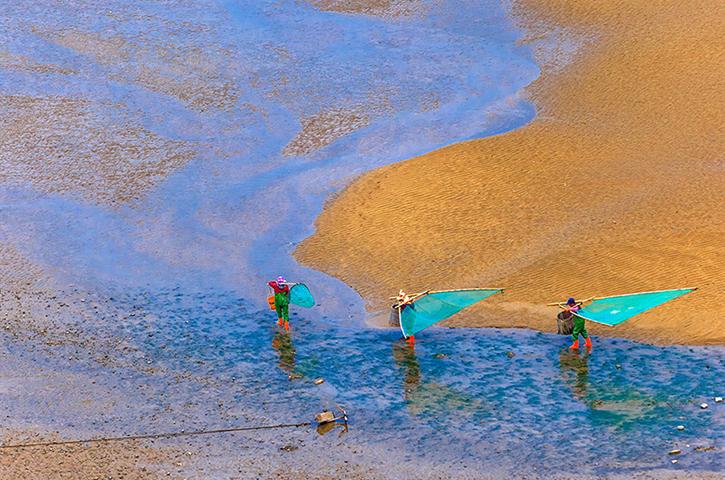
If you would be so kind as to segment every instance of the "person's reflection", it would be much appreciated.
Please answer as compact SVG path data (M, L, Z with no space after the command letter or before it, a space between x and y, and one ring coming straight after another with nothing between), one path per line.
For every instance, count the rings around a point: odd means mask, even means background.
M408 404L414 399L414 394L420 383L421 376L419 363L417 359L413 345L408 344L403 341L399 341L393 344L393 357L397 364L404 369L404 382L403 386L404 392L404 399Z
M562 377L564 381L571 389L575 397L580 400L584 401L586 397L589 384L589 373L588 366L589 352L585 351L581 356L577 350L572 351L567 349L560 352L560 368Z
M445 385L429 380L422 380L421 368L413 346L403 339L393 344L393 357L396 363L403 371L403 395L407 410L412 416L429 418L433 421L441 421L441 414L456 412L460 415L484 410L485 406L482 402Z
M272 342L273 348L279 352L279 367L284 371L291 375L292 375L295 367L295 354L296 352L289 332L285 331L278 331L274 336Z

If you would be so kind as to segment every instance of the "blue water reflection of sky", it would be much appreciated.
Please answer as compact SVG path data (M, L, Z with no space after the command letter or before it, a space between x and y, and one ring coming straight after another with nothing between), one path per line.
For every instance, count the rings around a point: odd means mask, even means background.
M346 299L324 303L330 310L361 301L340 283L297 265L290 257L296 243L312 231L313 222L328 195L360 173L462 140L508 131L530 120L535 112L522 91L539 73L526 46L516 45L522 34L514 28L506 10L499 2L430 2L422 15L392 18L324 12L302 1L226 1L189 4L107 2L98 12L61 6L52 10L16 7L7 12L7 49L13 54L74 69L75 75L38 75L12 69L0 70L0 92L13 95L60 96L90 101L100 116L110 119L121 112L164 138L189 142L197 151L196 158L130 207L108 209L68 194L39 195L27 186L16 184L1 191L3 228L0 233L35 261L50 266L67 282L90 285L216 285L254 293L263 280L280 272L315 282L327 297ZM297 139L307 146L303 129L305 120L327 114L348 129L339 134L323 132L322 148L289 148ZM359 120L347 125L350 114Z

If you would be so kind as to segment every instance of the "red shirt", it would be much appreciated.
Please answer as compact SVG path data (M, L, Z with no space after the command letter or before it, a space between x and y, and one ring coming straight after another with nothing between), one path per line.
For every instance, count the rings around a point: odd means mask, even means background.
M276 293L289 293L290 289L288 285L284 285L281 287L278 285L276 281L271 281L267 283L274 291Z

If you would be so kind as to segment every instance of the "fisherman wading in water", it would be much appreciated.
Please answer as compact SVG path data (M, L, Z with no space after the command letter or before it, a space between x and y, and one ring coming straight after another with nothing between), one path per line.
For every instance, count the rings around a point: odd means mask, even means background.
M289 329L289 312L290 292L290 288L284 277L278 276L276 280L268 282L269 287L271 287L274 293L274 308L277 314L278 318L277 324L288 331Z
M571 315L573 318L573 327L572 338L573 342L569 349L573 350L579 348L579 334L585 339L585 347L588 349L592 347L592 342L587 332L584 318L582 318L576 315L580 309L583 302L578 302L573 298L569 298L565 304L559 304L559 307L562 308L565 313Z

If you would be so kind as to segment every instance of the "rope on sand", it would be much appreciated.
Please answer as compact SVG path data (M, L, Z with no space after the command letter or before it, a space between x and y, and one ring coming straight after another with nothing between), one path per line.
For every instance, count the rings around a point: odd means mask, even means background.
M296 428L310 426L312 422L305 422L294 424L282 424L262 426L240 427L210 430L188 431L140 435L96 438L90 439L44 442L20 444L0 445L0 449L15 449L36 447L57 446L90 443L95 443L164 438L205 435L236 432L260 430L290 428Z

